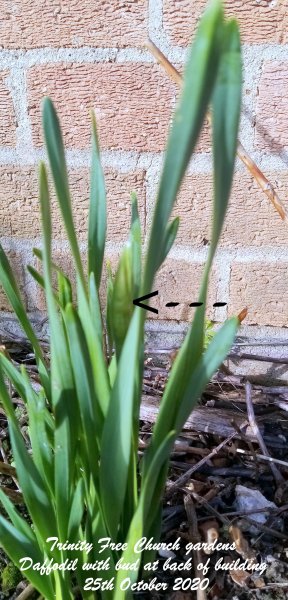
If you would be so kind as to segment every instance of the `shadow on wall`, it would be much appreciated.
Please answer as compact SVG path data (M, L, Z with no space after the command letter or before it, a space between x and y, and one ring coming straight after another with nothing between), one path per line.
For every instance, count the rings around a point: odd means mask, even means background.
M242 109L242 114L246 116L250 122L253 129L257 131L261 136L273 154L277 153L279 157L288 168L288 151L283 146L283 145L276 141L265 126L264 126L263 122L261 122L252 114L251 110L244 106L243 104Z

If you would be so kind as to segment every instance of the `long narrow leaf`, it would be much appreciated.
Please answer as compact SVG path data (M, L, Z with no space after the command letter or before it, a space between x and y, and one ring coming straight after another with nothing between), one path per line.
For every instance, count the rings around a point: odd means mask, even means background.
M131 456L131 450L135 402L139 403L139 398L135 398L135 374L138 368L139 358L140 331L139 320L141 316L136 310L133 315L120 357L117 373L111 396L111 400L104 427L101 448L100 478L101 494L103 501L103 508L111 537L114 539L118 528L125 497L127 480Z
M100 311L100 306L95 308L95 302L97 302L97 294L92 293L89 303L81 285L78 285L78 312L82 327L85 334L93 373L95 394L103 416L107 415L110 399L110 387L108 369L104 355L102 337L100 334L100 326L95 326L95 310ZM90 281L90 289L93 285L93 274L91 274Z
M200 290L199 299L204 305L197 309L193 323L174 363L162 400L160 413L155 428L155 432L150 449L147 454L145 464L149 463L154 443L159 444L169 430L168 425L170 419L170 427L175 421L179 407L186 392L190 374L200 367L204 343L205 310L209 275L213 259L223 224L227 207L231 186L234 168L241 99L241 60L237 25L233 22L223 28L222 50L219 69L213 99L213 147L215 166L214 205L213 216L214 214L212 240ZM234 107L230 106L235 103Z
M52 286L51 243L51 225L50 204L47 177L43 162L40 166L40 198L42 221L46 225L43 229L43 263L46 299L49 317L52 355L51 366L52 394L52 402L54 410L55 422L55 494L57 510L57 516L59 532L64 539L67 535L71 498L71 484L75 468L75 455L78 436L78 412L73 378L68 347L62 323L56 310Z
M32 529L28 524L24 518L19 514L14 505L11 501L0 488L0 501L3 507L7 513L12 523L16 529L30 540L33 544L37 545L37 541L34 533Z
M180 221L179 217L176 217L167 227L166 229L165 236L162 253L159 257L159 265L157 265L157 269L159 268L166 258L169 252L173 245L176 238L179 226Z
M31 515L35 520L37 527L44 540L49 536L49 526L45 514L50 513L50 524L52 528L55 527L54 509L49 496L48 489L45 483L27 451L21 434L12 403L5 385L1 369L0 370L0 398L8 418L10 437L16 466L17 474L24 498Z
M99 146L97 132L95 115L91 112L92 120L92 158L91 173L90 196L89 218L88 229L88 275L92 272L95 274L97 289L99 289L101 278L105 244L107 222L106 211L106 194L104 177L99 154Z
M113 291L111 311L111 317L113 337L115 344L116 355L118 360L120 356L123 345L129 326L134 309L133 302L133 255L131 242L129 241L124 247L121 254L113 286Z
M85 441L90 462L90 467L91 473L98 470L98 459L99 461L97 442L98 437L98 444L101 430L102 432L101 413L94 393L93 376L89 356L89 352L79 318L76 311L70 303L66 308L65 313L65 321L69 342L71 357L71 362L74 374L75 385L78 398L79 411L81 416L83 430L85 434Z
M33 389L30 382L25 368L22 366L21 370L26 392L27 403L29 422L29 434L32 448L33 460L42 478L46 481L47 485L51 492L52 498L54 493L53 468L53 464L52 449L49 442L46 423L47 423L47 409L45 405L45 398L41 392L37 394Z
M85 281L83 268L75 230L72 213L65 155L61 131L57 114L50 98L46 97L43 102L42 118L46 146L55 187L67 234L75 264L76 269L83 286L85 289Z
M11 305L18 319L21 326L32 345L38 365L42 383L45 388L48 397L50 396L49 381L47 370L41 347L38 341L32 326L27 315L21 296L21 295L8 259L1 244L0 245L0 282Z
M241 57L239 32L237 23L232 20L225 24L223 39L223 47L218 75L214 92L212 109L214 172L214 199L213 222L211 246L211 252L215 251L222 229L231 189L236 155L237 141L241 104L242 62Z
M155 274L164 254L163 247L165 237L164 233L182 180L199 135L211 96L215 80L221 48L221 40L223 33L223 19L222 2L215 0L208 7L199 25L185 71L182 95L174 117L173 123L169 138L155 211L150 236L148 254L149 258L146 262L143 294L150 292Z
M132 209L131 224L129 238L132 248L132 276L133 298L137 297L140 291L141 283L141 227L138 208L137 197L135 193L131 193L131 203Z
M144 524L150 510L154 511L154 507L151 506L151 500L153 496L153 491L157 481L158 475L171 450L176 432L172 431L170 433L160 446L154 456L144 482L138 506L131 523L127 538L127 547L123 553L122 560L125 565L136 563L136 567L133 571L129 568L118 571L116 580L114 600L124 600L125 596L125 591L121 590L121 583L126 577L130 577L132 582L136 581L140 565L140 559L139 554L135 552L135 545L143 536Z
M45 556L38 551L37 550L36 545L26 536L0 515L0 545L18 568L22 565L25 569L25 564L19 562L23 557L29 557L35 565L37 563L43 564ZM29 570L22 571L32 584L43 596L47 600L55 600L55 593L50 578L42 576L39 571L29 568ZM26 566L28 566L27 561Z

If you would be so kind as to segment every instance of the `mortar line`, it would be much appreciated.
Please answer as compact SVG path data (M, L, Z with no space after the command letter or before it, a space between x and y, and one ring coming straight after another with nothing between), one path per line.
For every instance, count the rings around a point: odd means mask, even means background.
M114 168L124 173L132 172L138 168L144 170L148 170L155 165L155 169L160 171L163 158L165 152L146 152L115 150L102 150L101 155L102 164L106 168ZM0 149L0 165L23 166L37 166L40 160L45 160L45 153L43 148L29 148L25 155L21 154L19 146L15 148L1 146ZM251 152L251 157L255 160L259 167L266 171L282 172L287 173L287 165L281 157L277 154L270 154L258 150ZM212 173L212 156L211 152L194 154L187 170L187 174L192 175ZM77 169L82 167L89 168L91 161L91 154L90 149L84 150L79 150L67 149L66 154L67 164L70 169ZM246 171L246 168L240 160L237 160L236 167L236 172L241 172Z
M229 293L231 270L231 260L224 260L220 257L216 258L215 266L217 271L217 285L216 290L217 302L228 302L229 298ZM228 316L228 305L224 308L216 308L214 312L214 321L220 321L226 319Z
M229 262L240 263L263 262L267 264L281 263L286 264L288 261L288 246L278 247L262 246L258 248L245 247L239 248L219 248L216 255L214 264L224 265ZM181 244L173 246L168 256L176 260L202 264L207 258L208 252L208 248L199 248ZM32 250L33 246L41 246L42 242L41 236L33 238L16 238L12 236L2 236L1 242L5 248L12 250L23 251L28 249ZM126 239L121 242L107 242L106 247L106 252L119 252L125 243ZM69 249L69 244L67 240L63 239L53 239L53 249L58 250L65 250ZM87 250L87 241L80 241L79 247L82 252Z
M171 50L171 44L167 33L164 29L163 16L163 0L148 0L148 29L149 37L159 45L164 52L167 53Z
M31 125L27 110L28 104L26 81L26 75L25 70L17 65L15 65L10 71L6 81L7 86L10 92L14 109L16 124L16 147L15 151L17 156L28 157L28 162L35 159L34 155Z
M217 261L230 261L244 263L254 262L275 263L288 263L288 246L277 247L265 246L264 245L260 247L250 247L252 246L237 248L224 248L220 246L217 251L215 259ZM201 263L207 259L208 252L208 248L197 248L189 246L179 245L172 247L169 256L176 260L184 260L188 262L194 262Z
M143 48L130 47L124 48L83 46L80 48L67 48L61 47L57 48L45 47L34 49L21 50L9 49L0 49L0 69L13 68L17 63L19 67L28 68L53 63L57 64L62 62L77 63L98 63L113 62L117 63L132 62L141 62L154 63L155 61L149 52ZM186 59L189 46L185 47L170 44L167 33L163 28L163 23L162 0L150 0L149 7L148 31L150 36L172 62L183 63ZM276 44L272 43L264 44L250 44L246 43L242 44L243 52L255 57L261 55L264 60L279 60L287 62L288 44Z
M263 60L261 53L252 53L244 49L243 54L243 76L244 74L242 105L240 131L239 136L246 150L252 155L255 150L254 145L257 96L258 87L260 82ZM248 94L244 94L247 89L250 93Z
M163 319L148 319L145 324L145 328L146 334L150 335L157 334L158 347L167 348L180 344L192 321L187 322ZM253 344L258 341L261 345L262 340L269 341L272 348L274 342L287 342L287 329L279 326L247 325L243 323L238 331L236 338L240 336ZM17 319L11 312L3 311L1 314L1 323L0 328L3 338L6 330L8 337L13 330L19 337L24 335ZM42 323L43 318L47 315L38 309L32 312L27 311L28 316L32 323L38 335L42 337L48 335L47 325ZM222 323L215 323L215 329L218 330ZM257 346L252 346L253 353L255 353ZM152 346L147 339L148 347ZM277 347L275 353L277 356Z
M22 251L20 252L32 251L34 247L42 247L42 237L40 236L33 238L18 238L11 236L2 236L1 239L1 243L3 246L5 251ZM67 239L56 239L54 238L52 243L53 247L52 250L69 250L70 247ZM127 240L123 240L123 242L114 242L108 241L106 244L106 251L109 252L116 251L114 252L119 252ZM87 241L80 240L79 244L79 248L81 252L87 251Z

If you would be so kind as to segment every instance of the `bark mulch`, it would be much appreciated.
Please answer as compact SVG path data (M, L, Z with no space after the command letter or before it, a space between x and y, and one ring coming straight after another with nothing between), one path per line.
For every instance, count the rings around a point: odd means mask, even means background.
M193 411L175 444L171 457L163 506L162 543L175 545L173 550L161 549L158 554L158 568L150 577L163 585L161 590L135 591L137 600L155 599L182 600L205 600L284 599L288 596L288 385L263 385L252 383L245 378L232 374L224 364L208 385L197 408ZM139 457L143 454L149 440L163 391L174 357L173 352L149 348L146 355L139 441ZM10 447L5 414L0 406L0 485L25 516L25 509L14 469L11 465ZM25 339L1 340L16 365L25 364L37 388L38 380L33 353ZM0 599L38 598L26 581L21 581L16 588L5 593L0 591ZM24 437L28 445L26 409L12 388L11 395L15 404ZM6 557L0 551L0 573L7 563ZM214 544L214 551L199 548L199 543ZM43 339L43 347L48 350L48 346Z

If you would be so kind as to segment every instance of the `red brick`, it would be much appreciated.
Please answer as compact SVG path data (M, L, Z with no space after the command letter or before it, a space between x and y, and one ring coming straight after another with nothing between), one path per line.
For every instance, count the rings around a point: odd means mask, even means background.
M80 3L75 0L48 1L40 0L35 1L31 0L0 0L0 33L1 45L5 48L17 48L26 49L42 47L77 47L81 46L104 47L120 47L142 45L145 36L147 21L147 0L125 0L120 2L116 0L107 0L92 2L84 0Z
M288 85L288 62L268 61L264 64L260 81L259 90L259 94L256 112L255 139L256 146L262 150L268 150L271 152L280 153L288 144L288 118L287 107Z
M149 313L149 318L155 318L163 320L191 321L195 312L195 308L190 308L188 304L198 301L198 296L204 264L194 263L190 261L168 258L163 265L157 275L153 287L154 290L159 290L159 295L151 300L151 305L159 310L159 314L153 316L153 313ZM212 271L210 282L207 309L208 307L207 316L211 317L213 313L212 305L216 300L216 281L215 272ZM179 307L166 307L166 302L179 302Z
M252 263L232 264L229 300L229 314L238 314L246 305L248 309L248 314L245 320L245 325L254 324L266 326L287 326L288 322L287 316L288 312L288 281L287 277L288 267L288 262L280 263L250 262Z
M0 167L0 200L2 208L2 235L7 237L12 236L32 239L41 236L40 214L36 168ZM128 235L131 215L130 195L132 191L137 191L143 234L143 238L145 231L145 174L142 170L126 174L113 169L106 169L105 176L107 195L107 212L108 218L107 241L118 242L125 241ZM87 240L89 195L89 184L90 176L87 169L70 171L69 177L76 231L80 240ZM52 199L52 209L53 235L54 239L64 239L66 236L63 223L54 193Z
M40 104L43 96L50 95L59 113L67 147L84 148L90 146L90 131L89 108L95 108L102 149L150 151L156 152L163 149L166 140L173 98L175 91L173 84L166 78L156 65L128 63L117 64L105 63L93 64L51 65L32 68L28 73L28 104L33 130L33 138L36 145L41 145L40 114Z
M288 231L286 223L282 221L266 195L261 191L258 185L247 171L235 172L233 186L220 243L221 247L233 248L271 246L288 246ZM212 175L208 174L188 175L184 180L173 211L173 216L180 215L180 225L176 242L180 244L191 245L199 247L204 246L211 239L212 203L213 194ZM265 173L271 182L277 189L281 198L285 199L285 191L288 187L288 176L284 173L270 173Z
M13 104L8 84L7 83L7 79L9 75L9 71L5 70L0 72L0 145L15 146L16 142L16 123Z
M287 43L287 5L286 0L281 0L275 3L270 0L225 0L226 15L230 17L235 17L239 23L242 41L254 44L259 43ZM193 3L189 0L164 0L164 27L169 35L171 42L175 45L185 46L190 43L198 22L207 4L207 0L194 0Z
M145 192L145 172L138 170L132 173L122 173L112 168L105 170L105 179L107 194L107 219L108 223L107 232L107 241L116 243L126 241L128 235L131 218L131 204L130 197L132 191L136 191L137 195L141 222L143 239L145 234L145 223L146 219L145 214L146 203ZM80 172L72 171L70 175L71 189L76 226L80 239L87 239L89 196L89 187L90 175L87 171L81 170Z

